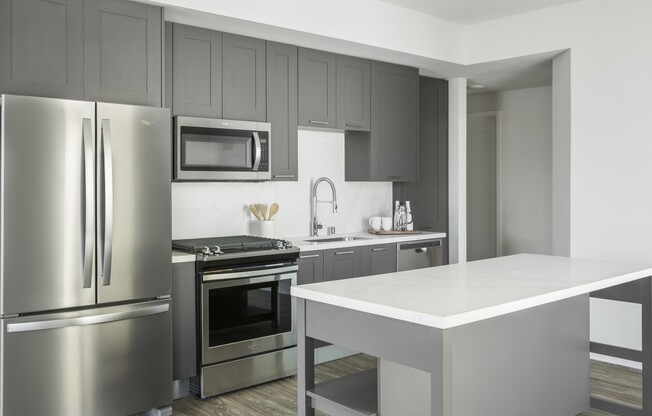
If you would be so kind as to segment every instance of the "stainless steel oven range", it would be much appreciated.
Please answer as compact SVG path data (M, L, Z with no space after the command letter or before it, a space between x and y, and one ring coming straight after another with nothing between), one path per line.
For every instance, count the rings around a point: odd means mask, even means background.
M173 241L173 249L196 253L197 288L196 292L197 322L197 376L191 380L191 392L203 398L288 376L296 373L296 341L294 304L291 299L290 288L296 284L298 248L285 241L251 236L236 236Z

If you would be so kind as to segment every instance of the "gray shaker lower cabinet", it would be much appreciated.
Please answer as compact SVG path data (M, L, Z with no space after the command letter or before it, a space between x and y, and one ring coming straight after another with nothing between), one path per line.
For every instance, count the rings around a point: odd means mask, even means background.
M162 106L162 8L123 0L84 0L84 96L86 100L153 106Z
M72 99L83 99L83 26L83 0L0 0L0 92L9 94L30 95Z
M346 248L326 250L324 252L324 272L323 281L329 281L362 276L362 247L346 247Z
M324 263L324 251L311 251L300 255L297 261L298 267L297 285L320 282L323 281Z
M298 181L298 151L297 110L297 56L298 50L296 46L271 42L267 42L267 83L267 121L272 124L271 147L271 161L272 179L276 181Z
M231 34L224 32L222 53L223 65L223 76L222 80L223 98L223 114L225 119L253 121L266 121L266 44L265 40Z
M362 246L362 276L381 274L395 272L397 271L397 244L383 244L371 246Z
M172 311L173 341L173 380L183 380L197 375L197 347L196 340L197 334L196 309L195 262L172 263Z
M325 128L335 128L337 123L336 104L336 54L304 48L298 48L298 99L299 103L298 114L298 123L302 126Z
M371 95L370 91L371 85L370 77L371 65L370 60L354 57L339 55L337 57L337 126L339 129L355 131L369 131L371 126Z
M216 31L179 24L173 24L172 55L172 115L222 118L222 33Z

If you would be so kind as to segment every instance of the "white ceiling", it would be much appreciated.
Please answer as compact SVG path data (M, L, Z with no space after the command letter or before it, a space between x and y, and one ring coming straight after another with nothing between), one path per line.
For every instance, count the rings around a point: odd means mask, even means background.
M443 19L463 24L472 24L532 11L554 6L573 2L579 0L379 0L402 7L414 10Z

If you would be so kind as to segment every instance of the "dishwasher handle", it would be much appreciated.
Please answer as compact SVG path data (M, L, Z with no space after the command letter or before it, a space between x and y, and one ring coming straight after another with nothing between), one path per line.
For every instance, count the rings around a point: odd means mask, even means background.
M432 247L441 246L442 242L441 240L426 240L426 241L403 243L398 244L398 251L407 250L411 250L413 249L421 253L425 252L427 248Z

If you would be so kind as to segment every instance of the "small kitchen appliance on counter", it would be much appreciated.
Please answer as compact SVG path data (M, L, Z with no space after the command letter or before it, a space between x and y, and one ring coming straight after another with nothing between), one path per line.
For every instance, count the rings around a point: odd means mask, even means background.
M196 254L196 311L198 319L196 340L188 340L187 349L198 351L197 364L197 374L191 379L191 392L203 398L288 376L296 373L296 349L295 312L290 293L291 286L296 285L299 249L287 241L253 236L232 236L226 237L174 240L172 244L174 250Z

